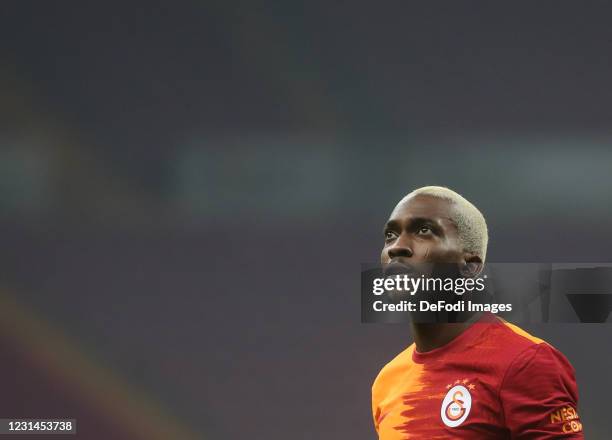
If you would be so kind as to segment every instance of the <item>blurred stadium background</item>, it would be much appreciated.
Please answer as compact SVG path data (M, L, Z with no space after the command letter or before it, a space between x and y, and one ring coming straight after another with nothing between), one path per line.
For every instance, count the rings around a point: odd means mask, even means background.
M2 232L0 304L1 417L77 417L80 438L374 439L370 410L370 384L381 366L412 341L405 326L362 325L359 321L359 263L378 260L382 225L395 202L412 188L429 184L449 185L476 203L486 215L491 233L489 261L611 262L612 112L611 5L603 2L433 3L337 3L317 1L256 4L249 2L4 2L0 8L0 224ZM526 327L562 350L576 367L586 438L604 439L612 430L608 414L612 361L610 325L535 325Z

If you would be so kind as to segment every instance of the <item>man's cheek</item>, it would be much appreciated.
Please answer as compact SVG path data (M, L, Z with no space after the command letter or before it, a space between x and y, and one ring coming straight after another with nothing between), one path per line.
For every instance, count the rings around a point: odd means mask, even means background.
M413 254L414 260L421 261L426 261L430 258L432 257L432 249L430 245L423 244L423 245L416 246L413 250Z
M462 254L455 249L456 248L438 247L429 246L427 250L427 256L430 261L437 262L445 262L450 263L458 261L461 255Z
M424 259L425 259L429 258L430 252L430 247L428 246L425 247Z

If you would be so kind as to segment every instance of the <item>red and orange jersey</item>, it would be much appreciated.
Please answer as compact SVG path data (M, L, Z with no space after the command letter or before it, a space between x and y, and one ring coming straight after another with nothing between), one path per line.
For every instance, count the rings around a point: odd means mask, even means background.
M428 352L418 353L413 344L397 356L382 369L372 386L372 407L375 427L380 440L413 439L545 439L583 439L582 426L577 410L578 395L573 368L561 353L541 339L532 336L521 329L490 314L484 314L479 320L445 346Z

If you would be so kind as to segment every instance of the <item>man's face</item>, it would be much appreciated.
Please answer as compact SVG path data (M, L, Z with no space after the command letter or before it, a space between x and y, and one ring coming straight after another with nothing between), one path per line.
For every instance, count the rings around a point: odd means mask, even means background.
M429 267L436 263L445 263L458 264L465 263L465 256L459 239L456 225L451 219L451 206L449 202L442 199L425 195L417 195L399 203L393 211L384 229L384 236L385 242L381 255L381 263L385 266L390 264L413 267Z

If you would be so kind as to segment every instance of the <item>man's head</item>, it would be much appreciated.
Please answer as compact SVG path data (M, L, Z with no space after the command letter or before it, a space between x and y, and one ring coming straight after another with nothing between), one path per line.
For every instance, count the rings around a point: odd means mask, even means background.
M382 265L396 262L410 266L431 263L456 264L463 276L476 276L482 269L486 256L488 237L487 225L483 215L474 205L457 193L445 187L429 186L414 190L403 198L394 209L384 229L385 241L381 256Z

